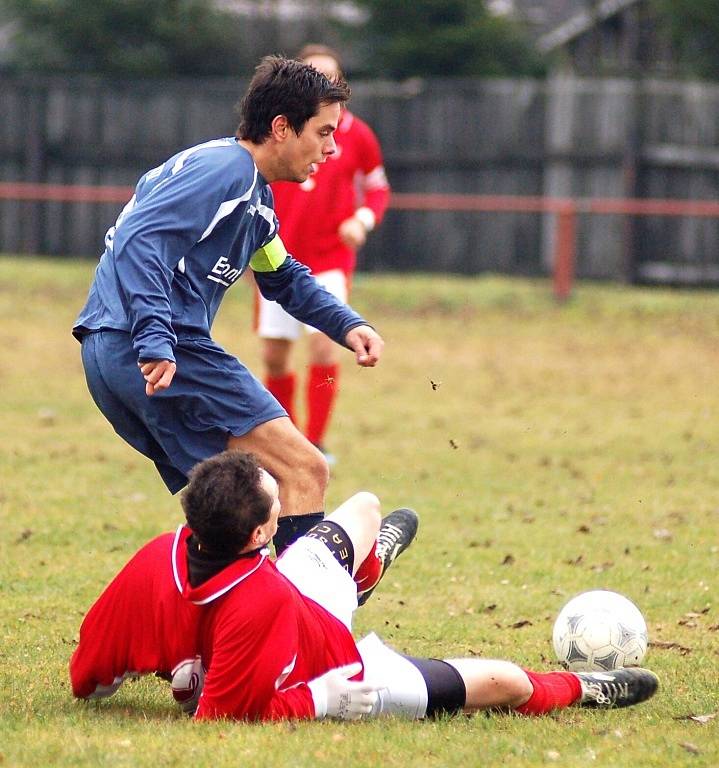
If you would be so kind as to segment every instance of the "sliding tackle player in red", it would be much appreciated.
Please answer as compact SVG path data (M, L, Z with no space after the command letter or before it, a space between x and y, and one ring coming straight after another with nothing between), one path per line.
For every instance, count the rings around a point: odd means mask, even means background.
M275 564L269 559L267 547L275 531L280 510L277 482L248 455L233 450L208 459L194 468L182 501L188 525L158 537L143 547L114 579L86 615L70 666L73 694L84 699L111 696L128 676L155 672L172 680L174 696L199 719L226 718L245 720L302 719L332 717L347 719L388 714L417 718L487 709L506 709L532 716L569 706L623 707L649 699L659 686L653 672L636 668L607 673L529 672L507 661L479 659L421 659L394 652L373 633L356 643L351 633L351 618L357 603L357 580L364 575L366 589L375 585L393 559L410 543L418 527L415 514L401 509L381 521L379 500L371 493L359 492L287 549ZM377 545L384 528L385 546Z

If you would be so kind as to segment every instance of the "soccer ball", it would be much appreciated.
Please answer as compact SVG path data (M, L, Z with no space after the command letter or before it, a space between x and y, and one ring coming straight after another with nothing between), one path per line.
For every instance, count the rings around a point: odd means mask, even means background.
M200 656L189 658L178 663L172 671L172 677L171 686L174 699L186 713L193 714L197 707L204 682L205 672Z
M648 640L646 623L639 609L627 598L615 592L600 590L583 592L571 599L560 611L553 628L553 645L558 658L564 667L572 671L606 671L628 666L636 666L640 664L647 650Z

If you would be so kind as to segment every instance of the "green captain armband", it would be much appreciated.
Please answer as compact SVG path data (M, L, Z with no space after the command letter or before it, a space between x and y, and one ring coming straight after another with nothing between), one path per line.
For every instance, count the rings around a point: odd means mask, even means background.
M284 245L279 236L275 236L272 240L262 247L255 251L250 260L250 266L254 272L269 272L276 271L284 262L288 255Z

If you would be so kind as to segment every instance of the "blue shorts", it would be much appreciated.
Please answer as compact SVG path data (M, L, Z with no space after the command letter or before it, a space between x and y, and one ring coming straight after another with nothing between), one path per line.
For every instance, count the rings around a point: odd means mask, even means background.
M187 484L187 475L195 464L226 449L229 436L244 436L259 424L288 415L275 399L245 366L209 338L179 339L175 349L177 370L170 387L149 397L145 393L145 382L137 364L137 358L128 333L119 331L97 331L82 338L82 358L87 384L94 401L119 435L134 448L152 460L170 491L174 494Z

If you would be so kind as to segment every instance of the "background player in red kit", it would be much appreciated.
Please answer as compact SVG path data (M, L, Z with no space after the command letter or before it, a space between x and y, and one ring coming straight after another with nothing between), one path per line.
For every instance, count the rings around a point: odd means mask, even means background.
M204 461L193 470L182 501L189 527L158 537L140 550L104 591L85 617L70 667L73 694L84 699L112 695L129 675L155 672L172 680L174 696L199 719L226 718L260 720L336 717L344 720L383 713L414 718L492 708L511 708L522 714L540 714L574 704L589 706L627 706L650 698L657 689L657 679L649 670L629 669L610 673L528 672L509 662L483 659L420 659L396 653L373 634L356 643L350 631L360 572L374 570L375 583L382 575L376 555L380 525L379 500L368 492L357 493L305 536L299 539L273 565L266 548L276 529L280 508L277 483L247 455L232 450ZM411 524L397 542L395 555L410 543L416 530L416 516L403 517Z
M347 302L358 249L364 245L367 235L382 219L388 204L390 191L384 169L379 142L369 126L345 108L335 135L336 153L302 184L278 182L272 184L275 208L280 224L283 240L295 259L308 266L319 283L342 301ZM307 421L304 432L311 442L322 448L338 389L339 357L328 337L291 317L275 303L258 296L257 331L262 340L262 353L266 386L295 422L295 395L297 378L291 358L292 347L304 328L309 332L309 366L305 384ZM326 46L307 45L297 57L332 79L342 73L338 54Z

